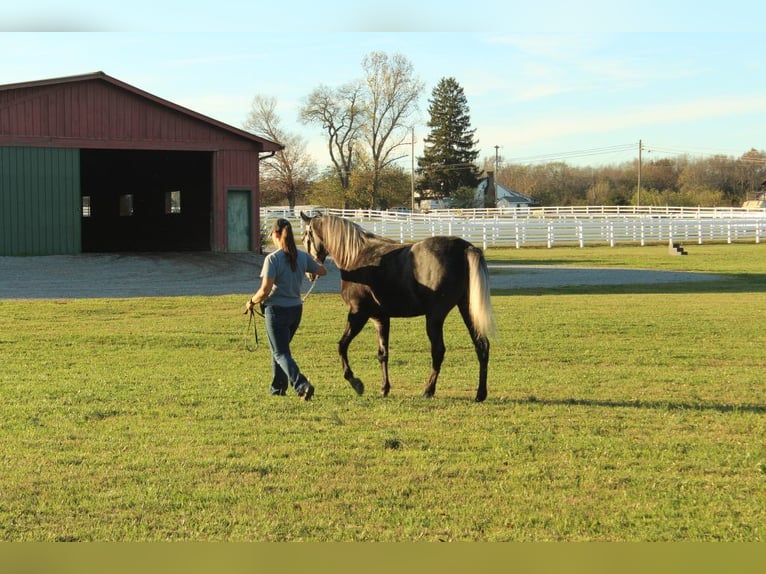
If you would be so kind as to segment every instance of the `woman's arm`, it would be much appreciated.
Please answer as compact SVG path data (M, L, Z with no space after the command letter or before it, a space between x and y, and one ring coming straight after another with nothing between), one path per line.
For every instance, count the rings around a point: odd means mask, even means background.
M274 285L274 279L263 276L260 288L250 299L246 304L245 309L245 313L250 313L253 307L259 304L267 298L271 292Z
M327 274L327 270L325 266L321 263L309 255L309 259L315 264L313 271L307 271L306 274L309 280L313 281L319 276L324 276Z

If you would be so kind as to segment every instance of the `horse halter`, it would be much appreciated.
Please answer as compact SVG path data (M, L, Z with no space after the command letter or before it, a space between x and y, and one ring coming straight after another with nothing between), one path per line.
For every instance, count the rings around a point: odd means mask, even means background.
M319 248L316 247L316 241L314 237L314 233L312 228L311 223L307 223L304 233L303 242L304 246L309 254L323 264L327 256L327 252L321 244Z

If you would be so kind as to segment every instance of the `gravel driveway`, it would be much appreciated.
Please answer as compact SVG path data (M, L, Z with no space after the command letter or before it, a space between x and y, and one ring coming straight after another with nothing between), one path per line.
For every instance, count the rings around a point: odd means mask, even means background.
M91 298L250 294L256 290L260 282L259 275L263 256L252 254L219 254L205 253L93 254L29 257L0 257L0 299ZM588 285L616 285L700 281L719 279L716 275L691 273L624 269L583 268L489 264L492 270L499 271L491 275L492 287L502 289ZM339 292L339 272L330 260L328 264L328 275L318 280L314 292ZM304 293L309 284L305 281Z

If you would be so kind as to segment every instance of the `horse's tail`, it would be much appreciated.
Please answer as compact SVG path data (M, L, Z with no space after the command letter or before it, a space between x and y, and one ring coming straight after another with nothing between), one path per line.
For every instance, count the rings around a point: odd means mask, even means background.
M487 337L494 335L496 330L490 293L488 266L481 250L471 245L466 251L469 268L469 283L468 287L469 303L469 313L475 333L480 336Z

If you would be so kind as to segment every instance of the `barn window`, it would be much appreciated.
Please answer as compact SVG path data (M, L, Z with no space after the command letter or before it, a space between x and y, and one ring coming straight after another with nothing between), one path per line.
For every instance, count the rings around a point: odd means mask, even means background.
M133 199L133 194L120 194L120 216L131 216L134 214Z
M83 195L81 199L82 201L82 217L87 218L91 217L91 199L89 195Z
M179 189L174 191L170 191L165 193L165 214L181 214L181 193Z

